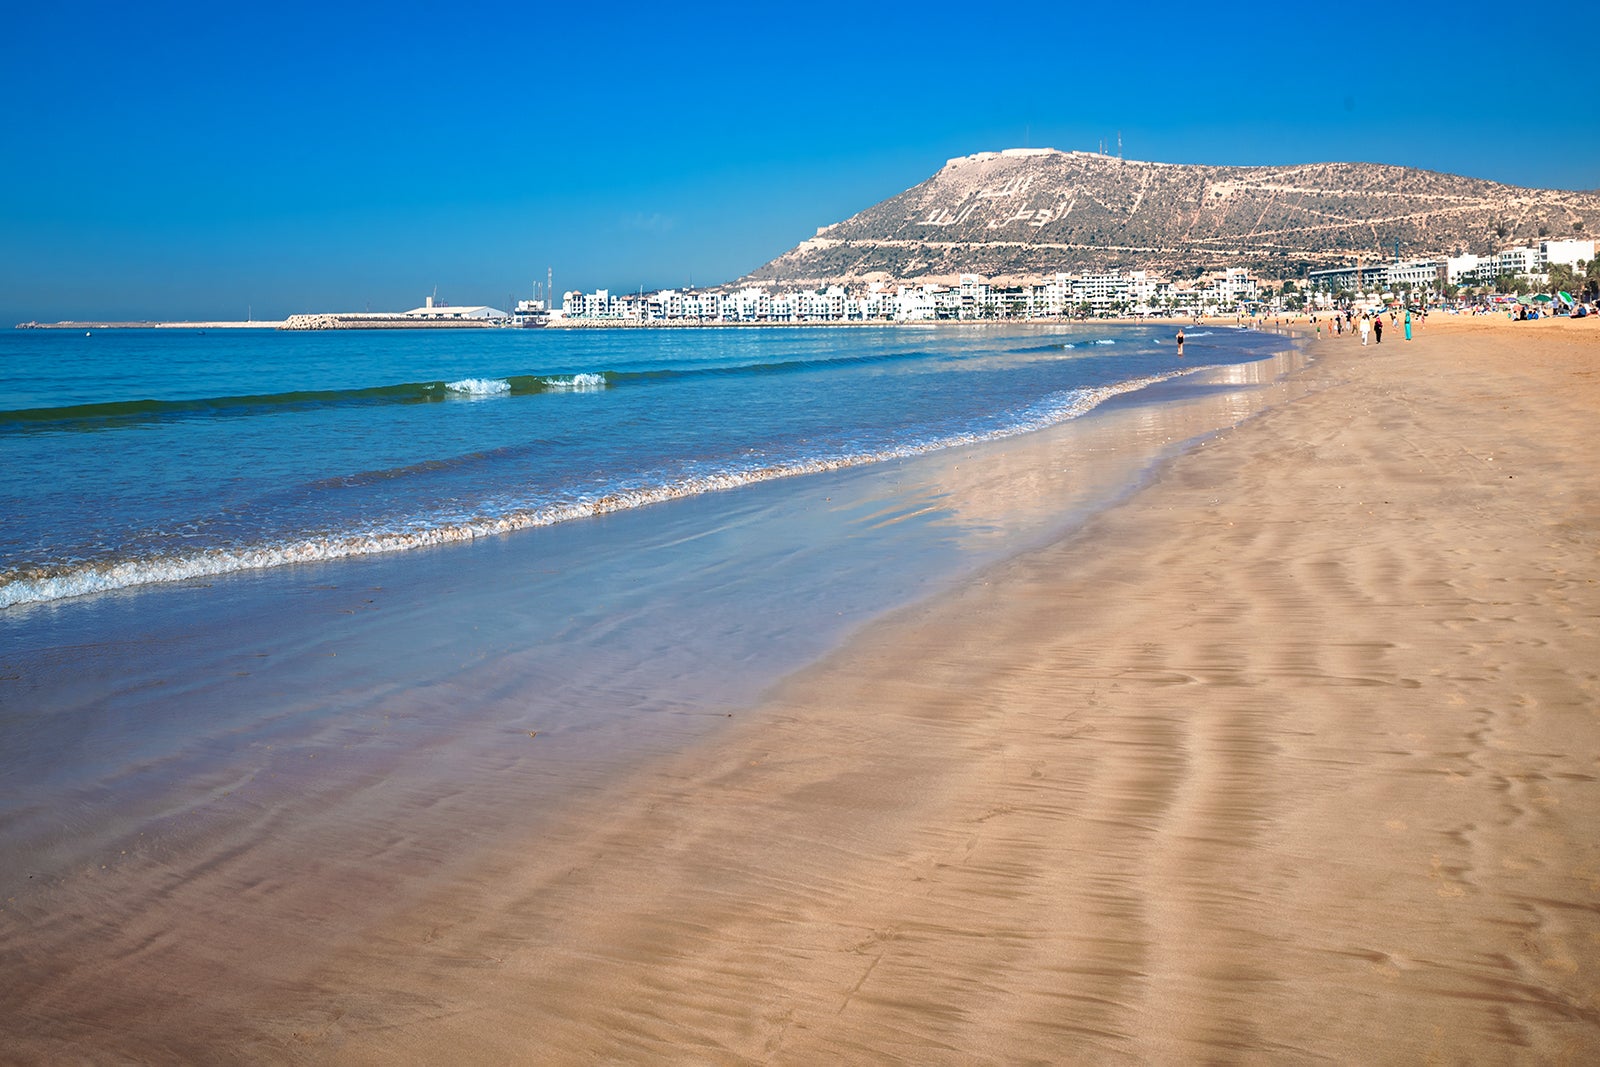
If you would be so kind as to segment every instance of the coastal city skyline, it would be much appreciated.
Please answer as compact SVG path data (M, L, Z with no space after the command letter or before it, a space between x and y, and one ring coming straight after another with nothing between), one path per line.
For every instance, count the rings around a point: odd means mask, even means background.
M181 4L131 10L94 4L69 32L43 10L15 15L0 76L15 101L0 130L20 162L0 175L0 319L277 318L300 311L412 308L437 287L441 300L495 304L529 295L554 267L556 291L726 285L826 226L923 180L949 158L983 150L1046 145L1162 161L1238 165L1353 160L1398 164L1537 188L1593 189L1600 184L1600 147L1563 133L1562 108L1554 107L1554 129L1525 135L1527 104L1513 94L1471 100L1465 63L1480 50L1483 23L1468 14L1430 25L1354 32L1337 16L1297 12L1254 32L1189 18L1160 35L1132 40L1120 23L1055 13L1030 14L1027 35L985 22L983 43L955 31L973 19L965 6L794 19L702 5L696 14L617 4L598 23L538 19L502 5L467 5L445 20L424 8L278 9L270 22L225 11L194 20ZM1173 91L1212 68L1239 72L1239 82L1211 94ZM1060 40L1061 52L1030 62L991 63L989 52L1037 46Z

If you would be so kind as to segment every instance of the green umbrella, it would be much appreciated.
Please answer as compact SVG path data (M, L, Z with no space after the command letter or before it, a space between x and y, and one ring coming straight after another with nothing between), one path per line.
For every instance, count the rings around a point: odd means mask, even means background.
M1536 295L1532 298L1534 302L1547 303L1553 299L1550 295L1541 293L1541 294Z
M1565 291L1560 291L1558 294L1564 301L1570 304L1575 302L1571 295Z

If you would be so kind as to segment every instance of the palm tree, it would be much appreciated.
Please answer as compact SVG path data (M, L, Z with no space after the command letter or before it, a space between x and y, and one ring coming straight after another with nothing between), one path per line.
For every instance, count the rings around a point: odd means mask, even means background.
M1561 291L1570 291L1577 286L1577 280L1580 276L1569 265L1558 263L1551 263L1547 269L1547 275L1548 281L1547 288L1552 294Z

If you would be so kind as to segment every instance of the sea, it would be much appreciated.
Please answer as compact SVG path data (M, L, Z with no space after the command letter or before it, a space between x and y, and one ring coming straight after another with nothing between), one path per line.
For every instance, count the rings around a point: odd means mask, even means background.
M1011 555L1065 535L1145 482L1162 461L1264 408L1299 357L1286 336L1218 325L1192 329L1180 359L1169 327L1087 324L284 332L254 329L12 330L0 335L0 957L93 963L182 896L182 944L220 944L243 929L223 886L284 886L255 917L249 944L295 943L311 916L324 932L367 921L377 900L395 909L485 852L557 832L567 805L592 802L645 761L678 752L751 713L774 683L826 655L876 618L952 588Z
M0 335L0 443L7 472L0 495L0 609L275 567L471 542L781 479L884 463L1034 431L1086 415L1107 400L1213 364L1258 360L1282 339L1245 330L1191 337L1187 365L1178 363L1163 330L1078 327L1052 330L935 328L357 331L193 330L29 330Z

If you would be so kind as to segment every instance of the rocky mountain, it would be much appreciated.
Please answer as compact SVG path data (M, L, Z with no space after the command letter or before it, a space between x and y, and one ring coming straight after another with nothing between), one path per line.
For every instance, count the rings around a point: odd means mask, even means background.
M746 283L812 284L883 277L903 280L975 273L998 279L1034 278L1061 270L1151 268L1177 273L1244 265L1266 277L1297 277L1307 270L1364 260L1408 258L1490 250L1547 239L1600 236L1600 193L1529 189L1412 168L1365 163L1325 163L1290 166L1233 167L1141 162L1101 154L1015 148L954 159L923 183L828 227L742 280Z

